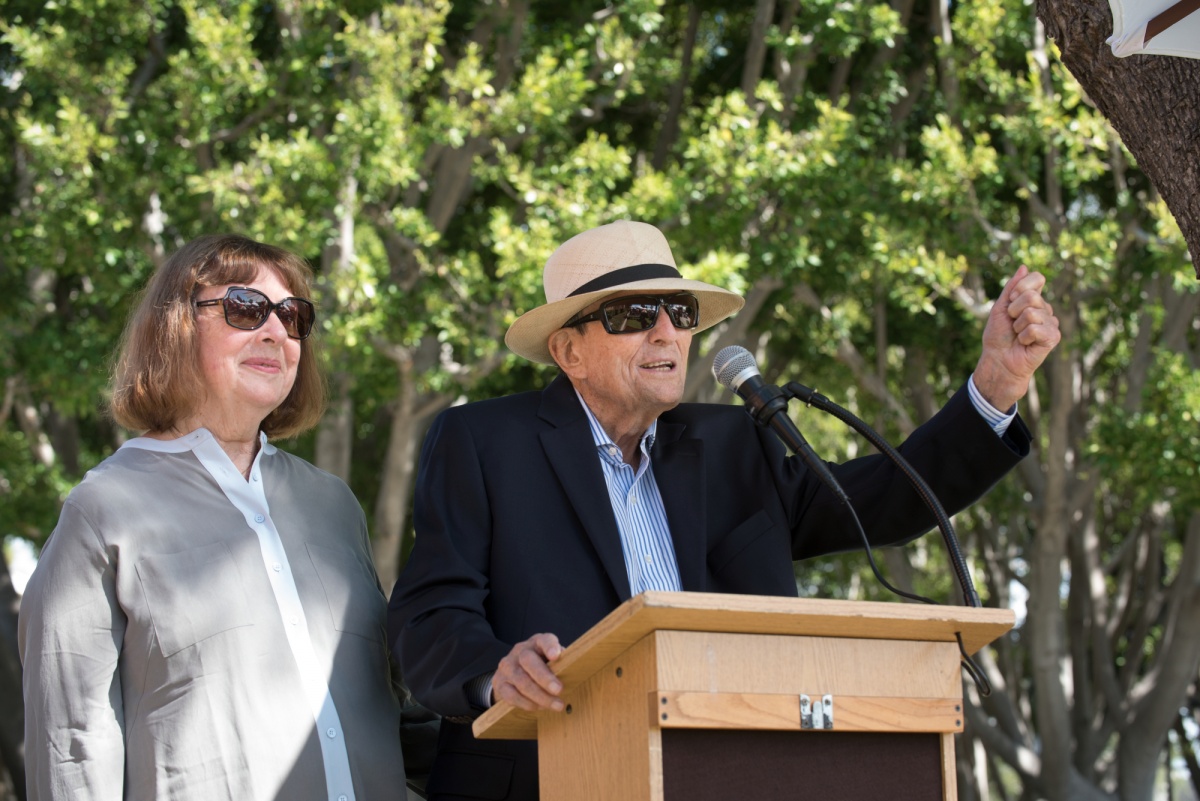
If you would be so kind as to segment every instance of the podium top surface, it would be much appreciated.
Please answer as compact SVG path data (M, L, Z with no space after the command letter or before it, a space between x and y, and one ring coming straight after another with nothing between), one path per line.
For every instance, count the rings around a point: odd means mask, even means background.
M564 650L552 667L566 688L576 687L651 632L661 630L893 640L955 642L958 632L969 655L974 653L1012 628L1016 620L1013 610L939 605L795 598L709 593L647 591L623 603ZM532 724L536 732L536 716L502 701L476 720L473 729L477 737L508 737L515 726L526 729Z

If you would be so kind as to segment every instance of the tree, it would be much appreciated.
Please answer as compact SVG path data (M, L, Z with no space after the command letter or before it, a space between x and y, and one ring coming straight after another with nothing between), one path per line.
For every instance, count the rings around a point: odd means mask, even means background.
M1171 209L1190 248L1194 269L1200 278L1200 143L1194 133L1200 125L1200 100L1193 91L1200 79L1200 60L1151 55L1137 55L1118 60L1104 42L1113 31L1113 20L1107 0L1038 0L1038 15L1061 51L1062 58L1101 113L1105 115Z

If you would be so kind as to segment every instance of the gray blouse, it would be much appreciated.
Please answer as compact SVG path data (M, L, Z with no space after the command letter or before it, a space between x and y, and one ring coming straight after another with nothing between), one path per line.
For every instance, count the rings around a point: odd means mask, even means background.
M18 638L24 667L27 784L30 799L238 799L361 801L405 797L399 735L399 704L393 692L385 634L386 602L373 569L363 513L342 481L263 442L247 482L205 428L174 441L134 439L93 470L71 493L22 597Z

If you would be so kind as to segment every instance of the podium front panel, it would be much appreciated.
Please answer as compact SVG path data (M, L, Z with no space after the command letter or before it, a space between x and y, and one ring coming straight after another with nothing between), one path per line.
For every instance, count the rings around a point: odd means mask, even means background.
M927 801L944 798L942 748L940 735L901 733L784 732L741 730L674 729L662 731L662 776L664 801L723 801L733 798L751 798L761 801L806 798L829 798L841 801Z

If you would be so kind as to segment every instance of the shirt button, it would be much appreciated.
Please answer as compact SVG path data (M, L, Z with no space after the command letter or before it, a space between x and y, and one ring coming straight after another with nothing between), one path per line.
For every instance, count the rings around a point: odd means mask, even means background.
M637 504L637 496L632 494L631 499L631 503Z
M336 737L337 733L336 729L332 727L329 727L326 732L327 736L332 739Z
M255 473L252 477L253 482L258 482L259 480L259 475Z
M254 516L255 522L259 523L263 523L265 519L264 515L259 514Z
M272 566L272 567L275 572L280 572L281 570L281 565L279 562L275 562Z
M293 615L290 620L292 626L293 625L294 626L298 624L298 617L294 615Z
M338 796L338 801L348 801L348 796L347 796L343 794Z
M645 562L649 564L653 561L652 557L650 554L646 554L644 557Z

